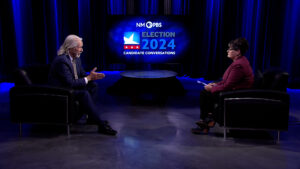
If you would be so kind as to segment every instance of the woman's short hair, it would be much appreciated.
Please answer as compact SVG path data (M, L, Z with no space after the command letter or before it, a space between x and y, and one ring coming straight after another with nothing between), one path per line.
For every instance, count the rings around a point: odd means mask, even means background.
M249 43L248 42L245 38L241 37L236 39L235 39L229 42L228 46L230 47L228 48L231 48L235 50L240 50L242 56L243 55L245 54L249 47Z
M82 41L82 38L76 35L71 35L73 34L69 35L68 35L65 40L63 44L60 47L57 53L57 55L61 55L68 54L69 49L76 47L79 45L78 42L78 40Z

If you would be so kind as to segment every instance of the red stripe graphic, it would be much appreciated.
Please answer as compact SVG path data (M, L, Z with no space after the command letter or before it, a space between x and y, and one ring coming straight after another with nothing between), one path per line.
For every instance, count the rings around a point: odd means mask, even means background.
M124 49L129 50L139 50L140 49L140 45L124 45Z

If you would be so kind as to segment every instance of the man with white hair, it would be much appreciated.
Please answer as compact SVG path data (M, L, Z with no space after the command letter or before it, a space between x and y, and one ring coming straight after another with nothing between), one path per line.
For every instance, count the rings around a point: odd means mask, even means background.
M96 67L87 75L81 64L80 55L83 51L83 43L81 38L75 35L68 35L61 46L57 53L58 55L54 60L51 65L48 79L49 83L56 86L72 88L74 91L76 100L78 100L80 104L80 109L86 112L91 120L98 125L98 132L103 134L112 135L116 135L118 131L116 131L110 127L107 121L103 121L100 117L98 110L94 102L97 92L97 85L94 80L102 79L106 76L102 73L96 73Z

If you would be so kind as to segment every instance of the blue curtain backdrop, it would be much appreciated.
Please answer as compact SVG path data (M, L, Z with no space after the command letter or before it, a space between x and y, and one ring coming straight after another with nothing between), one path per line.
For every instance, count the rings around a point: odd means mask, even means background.
M231 61L226 58L227 43L237 37L246 37L250 45L250 49L246 54L254 69L262 71L272 67L279 67L289 72L291 84L299 83L300 79L300 54L297 50L300 46L300 0L281 0L277 1L269 0L172 0L108 0L104 1L94 0L42 0L38 1L28 0L1 0L0 6L0 81L10 80L11 72L17 67L39 64L49 64L56 55L57 50L68 34L76 34L84 38L84 52L82 56L83 63L87 71L97 65L101 70L119 68L112 66L106 61L105 50L105 24L107 15L184 15L193 21L192 27L193 40L191 56L187 56L187 61L182 64L181 73L193 76L215 79L221 76Z

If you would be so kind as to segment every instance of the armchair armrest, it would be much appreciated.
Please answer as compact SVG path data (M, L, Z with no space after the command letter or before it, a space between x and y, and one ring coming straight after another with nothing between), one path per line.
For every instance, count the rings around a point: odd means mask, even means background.
M47 123L51 124L55 123L60 124L67 124L73 121L74 117L74 113L69 113L78 111L75 101L74 95L72 89L63 88L46 85L24 85L19 86L17 85L10 90L10 97L11 119L12 122L21 123L27 122L30 123Z
M53 95L53 94L60 95L66 95L72 97L73 97L73 90L68 88L57 87L48 85L17 85L10 90L10 94L14 94L37 93L41 93Z
M243 128L254 129L287 130L288 126L289 110L289 95L285 92L272 90L252 89L245 90L231 91L225 92L221 92L219 96L218 109L218 114L217 121L228 128Z
M286 92L282 91L273 90L259 89L247 89L245 90L238 90L234 91L220 92L219 97L220 101L222 101L226 98L246 98L244 97L251 98L262 98L269 99L280 100L284 102L289 103L289 96Z

